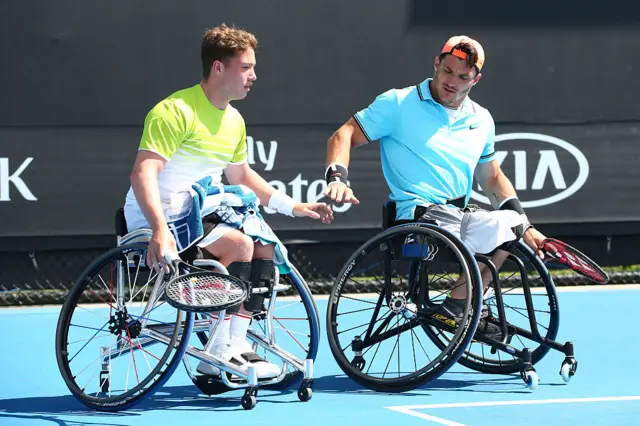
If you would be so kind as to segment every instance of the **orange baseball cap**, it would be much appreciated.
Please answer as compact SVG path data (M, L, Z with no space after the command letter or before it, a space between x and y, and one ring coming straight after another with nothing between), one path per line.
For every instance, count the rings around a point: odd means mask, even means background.
M473 39L464 35L452 37L446 42L442 49L442 53L449 53L462 59L467 59L467 53L453 47L462 42L466 42L472 44L477 52L477 58L475 64L479 71L481 70L485 61L485 56L484 51L480 43Z

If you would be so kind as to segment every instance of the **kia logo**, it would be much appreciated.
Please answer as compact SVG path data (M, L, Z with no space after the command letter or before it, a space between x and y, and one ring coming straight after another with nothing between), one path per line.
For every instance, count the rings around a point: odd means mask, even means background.
M496 144L496 160L501 164L511 153L515 163L514 176L510 179L519 195L522 190L527 190L527 195L533 194L552 184L554 191L561 191L552 195L536 199L520 200L523 208L539 207L555 203L569 197L578 191L585 183L589 174L589 164L584 154L571 144L561 139L547 135L532 133L510 133L496 136L495 143L506 141L535 141L547 143L553 145L550 149L544 148L533 150L500 150ZM577 178L568 186L565 177L566 173L561 166L557 153L558 149L566 151L578 164ZM535 168L532 181L528 182L527 165L527 154L539 157ZM470 197L487 205L491 204L488 198L472 189Z

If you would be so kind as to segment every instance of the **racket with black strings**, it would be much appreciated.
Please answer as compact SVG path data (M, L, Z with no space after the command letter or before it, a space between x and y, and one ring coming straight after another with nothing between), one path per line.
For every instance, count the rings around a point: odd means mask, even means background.
M245 301L250 293L247 283L236 277L227 274L195 268L181 260L176 254L166 256L170 266L174 272L180 271L181 265L189 272L176 276L168 282L165 288L165 300L172 306L179 310L195 312L210 312L223 310L237 305Z
M552 259L563 264L575 272L599 284L606 284L609 280L609 276L605 271L586 255L578 250L574 247L560 240L552 238L546 238L541 245L540 249L545 255L545 261Z

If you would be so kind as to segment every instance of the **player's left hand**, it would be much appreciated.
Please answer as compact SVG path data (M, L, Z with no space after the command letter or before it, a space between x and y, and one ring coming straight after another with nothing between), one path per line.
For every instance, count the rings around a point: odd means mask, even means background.
M546 238L541 232L532 227L525 232L523 236L523 240L537 255L541 260L544 260L544 253L540 249L541 245Z
M334 219L333 212L330 206L325 203L300 203L295 206L293 210L293 214L298 217L309 217L313 219L321 219L322 223L330 223Z

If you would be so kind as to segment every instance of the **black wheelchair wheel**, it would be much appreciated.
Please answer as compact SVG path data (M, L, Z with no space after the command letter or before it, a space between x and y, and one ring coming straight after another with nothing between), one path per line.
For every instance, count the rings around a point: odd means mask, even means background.
M414 223L392 227L364 243L346 262L331 290L326 316L327 336L332 354L343 372L357 383L376 391L401 392L419 387L436 379L450 368L464 351L476 329L482 300L479 272L474 258L465 246L452 234L433 225ZM431 312L422 309L439 303L454 285L464 286L467 295L463 315L457 324L445 325L432 319ZM423 324L432 324L450 337L450 343L442 347L436 347L424 333ZM411 277L412 264L433 270L439 281L424 282ZM393 361L395 370L388 370Z
M555 340L559 327L559 303L554 283L545 265L525 243L519 242L499 272L502 303L494 295L484 301L491 315L499 321L502 304L505 319L508 324L508 345L518 350L528 348L531 352L531 361L534 366L549 352L550 347L542 343L542 339ZM519 372L521 368L521 360L511 353L498 350L489 343L484 343L473 339L470 344L458 361L461 365L479 372L494 374L510 374ZM520 270L523 267L526 272L526 278L531 289L531 301L535 319L535 326L541 338L536 338L532 328L523 287L523 277ZM449 341L437 330L431 327L430 332L433 338L444 347Z
M147 244L131 244L114 248L105 253L88 266L77 280L67 296L59 317L56 331L55 348L58 367L67 386L73 395L88 407L99 410L114 411L129 408L157 391L175 370L186 349L193 318L192 314L178 311L165 302L161 284L168 282L145 266ZM184 326L185 336L181 336Z

